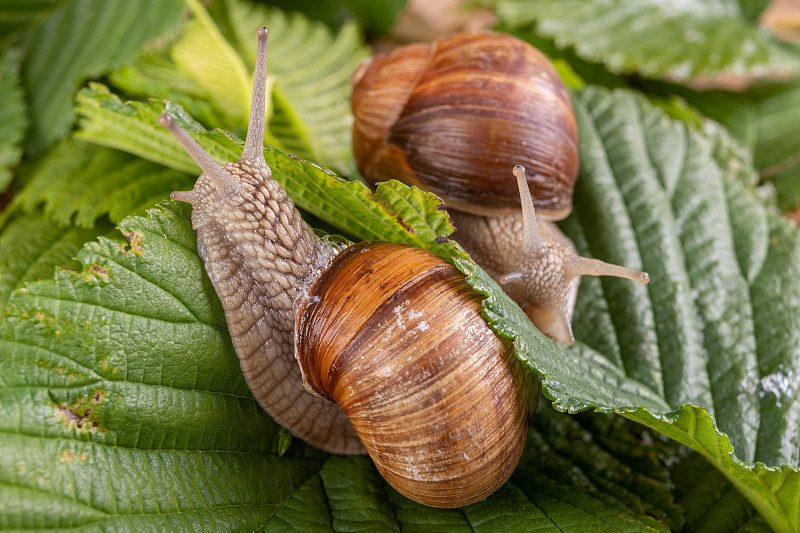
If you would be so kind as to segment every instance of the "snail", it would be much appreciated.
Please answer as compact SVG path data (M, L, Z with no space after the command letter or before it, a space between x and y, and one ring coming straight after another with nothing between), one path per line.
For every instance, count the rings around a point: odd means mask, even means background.
M192 190L172 192L171 199L192 204L192 224L198 234L198 251L223 306L231 338L248 386L263 409L294 435L328 452L344 454L368 453L389 484L414 501L437 507L458 507L482 500L504 483L512 473L523 451L529 420L538 395L538 383L522 373L510 342L495 335L481 315L481 300L452 265L431 252L398 244L362 242L340 250L313 233L275 180L263 157L267 30L260 27L250 116L243 153L238 162L219 165L165 112L158 121L174 135L203 170Z
M353 74L352 110L354 115L353 150L360 173L371 184L392 178L441 196L457 229L453 236L526 312L537 328L557 340L574 343L571 322L581 275L624 277L646 284L650 277L645 273L578 256L572 243L551 221L564 219L572 209L572 194L579 166L577 126L567 91L549 60L531 45L510 35L483 31L454 34L427 44L413 44L365 60Z

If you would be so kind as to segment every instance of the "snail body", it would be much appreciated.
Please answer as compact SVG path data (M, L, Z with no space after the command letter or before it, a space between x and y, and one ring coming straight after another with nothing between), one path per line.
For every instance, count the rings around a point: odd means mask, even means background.
M351 105L354 114L353 149L359 171L370 184L392 178L441 196L457 227L454 237L482 267L501 283L539 329L553 338L573 344L571 322L581 275L611 275L648 283L648 274L577 256L574 246L551 221L565 218L572 209L572 195L579 168L577 127L568 93L549 60L531 45L512 36L487 31L455 34L427 44L414 44L368 59L354 72Z
M260 28L250 119L243 155L238 162L219 165L165 112L158 122L171 131L203 170L192 191L172 192L172 199L192 203L192 224L198 235L198 250L222 304L234 347L249 387L264 410L292 434L328 452L348 454L368 453L391 486L413 500L437 507L458 507L482 500L507 480L522 454L529 416L539 390L526 382L509 343L496 336L480 315L480 300L453 266L434 254L400 245L361 243L340 251L315 236L274 179L263 157L267 30Z

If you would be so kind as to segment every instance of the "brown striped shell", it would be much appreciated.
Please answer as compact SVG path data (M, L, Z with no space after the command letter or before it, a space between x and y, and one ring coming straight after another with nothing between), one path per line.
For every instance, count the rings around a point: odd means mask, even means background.
M372 183L393 178L437 194L450 207L475 214L498 215L520 211L520 202L516 181L508 178L511 165L522 165L528 169L528 178L537 213L552 219L564 218L570 211L579 162L577 128L568 94L556 71L544 55L528 43L509 35L489 32L452 34L428 44L415 44L397 49L388 55L378 55L364 62L353 76L354 87L351 103L355 119L353 134L354 155L361 174Z
M399 492L418 502L435 507L457 507L480 501L501 486L513 472L524 447L531 402L535 401L538 388L527 386L509 343L496 336L481 316L481 300L452 265L427 251L396 244L366 242L353 245L336 257L333 263L296 304L295 345L306 388L340 405L383 477Z

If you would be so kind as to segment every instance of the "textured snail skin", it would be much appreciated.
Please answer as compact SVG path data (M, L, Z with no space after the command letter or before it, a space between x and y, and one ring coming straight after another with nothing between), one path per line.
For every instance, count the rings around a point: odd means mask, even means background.
M577 128L568 93L548 59L530 44L509 35L489 32L474 32L445 37L428 44L415 44L400 48L388 55L377 55L366 62L354 73L351 103L355 119L353 133L354 155L361 174L372 183L393 178L444 197L449 207L476 214L499 215L519 211L520 203L516 183L506 178L511 162L529 168L529 187L533 191L537 212L552 219L564 218L569 212L579 163Z
M326 451L345 454L364 453L363 447L346 418L337 406L303 389L300 370L295 360L292 335L294 319L293 306L301 287L325 259L323 246L303 220L286 194L272 177L263 155L266 42L266 29L259 30L259 52L250 121L244 152L240 161L219 167L168 115L162 115L160 122L174 133L205 171L198 179L192 191L173 192L171 198L192 203L192 224L198 235L198 251L222 304L233 344L248 385L262 408L277 422L299 438Z
M403 245L366 242L351 246L339 255L297 304L296 346L307 386L314 392L337 403L344 410L383 477L399 492L418 502L435 507L460 507L483 499L507 481L523 452L531 403L536 401L538 388L527 385L509 344L495 335L481 316L481 301L458 270L435 254Z

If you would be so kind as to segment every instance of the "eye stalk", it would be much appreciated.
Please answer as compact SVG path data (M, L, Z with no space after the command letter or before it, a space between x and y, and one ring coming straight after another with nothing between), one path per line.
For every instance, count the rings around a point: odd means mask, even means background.
M517 180L521 201L524 238L520 248L520 260L517 269L498 276L498 282L502 285L518 284L517 290L529 291L532 300L526 311L536 325L545 333L573 345L574 341L571 325L574 301L571 291L577 291L578 280L582 275L619 277L645 284L649 282L649 274L594 259L578 256L573 247L556 240L544 240L540 232L540 221L536 216L528 185L525 168L518 164L512 171Z

